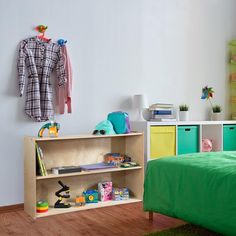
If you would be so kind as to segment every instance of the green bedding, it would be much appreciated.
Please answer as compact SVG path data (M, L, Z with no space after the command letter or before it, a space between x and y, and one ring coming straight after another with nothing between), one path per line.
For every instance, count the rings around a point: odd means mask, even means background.
M145 211L152 211L157 212L174 217L179 218L194 224L199 225L214 231L228 235L236 235L236 152L211 152L209 153L186 154L173 157L162 158L155 160L149 161L147 166L144 185L144 199L143 203Z

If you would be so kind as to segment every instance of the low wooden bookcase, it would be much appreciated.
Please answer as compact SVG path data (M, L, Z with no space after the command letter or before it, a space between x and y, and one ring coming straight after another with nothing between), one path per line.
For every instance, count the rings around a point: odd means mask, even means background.
M25 137L24 142L24 208L27 213L34 218L89 209L117 205L142 201L144 173L144 141L142 133L129 133L131 134L97 136L93 135L85 135L51 138L45 138ZM86 204L85 206L77 207L73 206L66 209L56 209L52 207L57 199L55 193L60 187L58 181L60 180L70 187L70 202L74 203L76 196L81 194L84 190L91 189L97 189L97 183L103 181L112 181L114 187L127 187L130 191L130 199L122 201L110 201ZM55 175L50 172L51 167L89 164L103 162L103 155L110 152L117 152L128 155L132 157L132 161L137 162L140 166L129 168L116 168L91 171L84 171L76 173ZM49 174L46 176L36 176L36 157L35 144L37 144L41 147L44 155L44 161ZM40 200L47 200L50 207L48 213L36 213L36 202Z

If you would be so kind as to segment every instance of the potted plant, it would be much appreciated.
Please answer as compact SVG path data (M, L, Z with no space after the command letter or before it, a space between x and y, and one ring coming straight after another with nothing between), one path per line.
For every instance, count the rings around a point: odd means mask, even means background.
M221 120L222 116L221 118L221 113L222 109L220 105L214 105L212 108L212 113L211 120Z
M189 119L189 106L185 104L181 104L183 105L179 105L179 120L182 121L188 121Z

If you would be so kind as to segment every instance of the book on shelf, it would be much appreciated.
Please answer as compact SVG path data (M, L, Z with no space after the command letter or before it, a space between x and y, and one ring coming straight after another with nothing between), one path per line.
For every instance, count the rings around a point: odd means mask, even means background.
M149 110L154 110L163 108L168 109L173 109L174 107L174 105L173 104L159 103L154 103L156 104L152 104L149 108Z
M81 172L81 170L82 170L80 166L64 166L60 167L56 167L52 168L52 173L56 175L63 174L67 174L72 173Z
M153 115L172 115L173 113L173 111L171 110L161 110L157 109L159 110L153 110Z
M152 118L154 119L150 119L150 121L153 121L156 122L154 121L159 122L170 122L177 121L177 119L175 118Z
M174 119L175 118L174 115L153 115L153 117L151 118L155 119L159 119L163 118Z
M35 146L36 150L36 158L37 162L36 160L37 165L36 170L37 170L37 174L43 176L47 176L47 172L45 164L43 157L43 153L42 150L36 142Z

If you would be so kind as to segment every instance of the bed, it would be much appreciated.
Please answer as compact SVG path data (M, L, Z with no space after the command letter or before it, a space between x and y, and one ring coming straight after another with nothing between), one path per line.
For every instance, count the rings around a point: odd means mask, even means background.
M226 235L236 235L236 152L210 152L208 153L187 154L174 157L161 158L156 160L149 161L147 167L145 176L143 205L145 211L156 212L177 218L182 219L186 221Z

